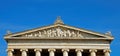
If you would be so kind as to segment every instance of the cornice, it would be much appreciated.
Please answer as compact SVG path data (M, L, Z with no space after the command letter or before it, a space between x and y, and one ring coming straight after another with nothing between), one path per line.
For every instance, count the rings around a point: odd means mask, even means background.
M5 40L110 40L110 41L114 39L115 38L71 38L73 37L69 38L54 38L56 37L50 38L45 38L33 37L28 38L30 37L8 37L10 38L5 38Z

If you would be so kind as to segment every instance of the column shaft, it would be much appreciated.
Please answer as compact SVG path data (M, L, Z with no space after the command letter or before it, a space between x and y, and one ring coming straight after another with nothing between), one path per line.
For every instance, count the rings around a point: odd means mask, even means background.
M79 50L77 53L77 56L82 56L82 54Z
M68 56L68 53L69 49L62 49L63 53L63 56Z
M26 51L22 51L22 56L27 56L27 55Z
M13 51L15 50L11 49L7 49L8 55L9 56L13 56Z
M50 51L49 55L52 56L54 56L54 51Z
M95 52L91 52L91 56L96 56L96 53Z
M8 56L13 56L13 55L12 51L8 51Z
M91 56L96 56L96 52L98 51L93 49L89 51L91 52L90 55Z
M110 56L110 54L111 50L109 49L108 49L104 50L104 52L105 56Z
M68 52L66 51L64 51L63 54L63 56L68 56Z
M81 49L76 49L75 51L77 52L77 56L82 56L82 54L83 50Z
M54 51L55 53L55 49L48 49L49 53L49 56L55 56Z
M20 51L22 52L22 56L27 56L27 51L29 50L25 49L21 49Z
M110 54L111 53L107 52L106 51L105 56L110 56Z
M41 56L41 53L42 49L35 49L33 50L37 53L34 55L38 56Z
M36 56L41 56L41 53L38 51L36 51Z

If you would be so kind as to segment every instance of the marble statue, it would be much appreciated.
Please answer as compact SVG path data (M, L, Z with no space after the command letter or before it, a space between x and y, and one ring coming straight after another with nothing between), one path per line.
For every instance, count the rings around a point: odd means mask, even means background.
M79 37L83 38L82 34L78 31L67 29L68 30L64 29L59 28L61 27L56 27L58 28L47 29L33 33L27 34L26 33L25 37Z

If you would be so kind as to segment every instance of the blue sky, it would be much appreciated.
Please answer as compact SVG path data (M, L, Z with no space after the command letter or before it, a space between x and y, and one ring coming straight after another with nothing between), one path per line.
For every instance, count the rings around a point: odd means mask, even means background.
M81 28L86 28L84 29L92 30L98 32L104 33L108 31L111 31L115 39L114 40L111 44L111 48L112 52L111 51L111 56L119 56L120 54L119 52L120 48L120 0L0 0L0 56L6 56L6 52L7 44L4 39L3 37L6 33L7 30L9 30L13 32L17 32L21 31L38 27L46 25L53 24L57 16L61 16L64 23L69 25L74 26Z

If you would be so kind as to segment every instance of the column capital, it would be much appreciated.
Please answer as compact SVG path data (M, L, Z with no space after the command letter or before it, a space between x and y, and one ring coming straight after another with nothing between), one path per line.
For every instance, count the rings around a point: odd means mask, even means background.
M7 52L10 51L12 51L13 53L14 49L10 48L9 49L8 47Z
M75 49L76 52L79 52L77 51L83 52L83 49Z
M55 51L57 50L53 48L49 48L51 49L48 49L48 51Z
M102 51L106 53L107 52L109 52L110 54L111 50L109 49L105 49Z
M28 51L28 49L20 49L20 51Z
M97 50L95 49L90 49L89 52L97 52Z
M41 53L42 49L36 48L38 49L34 49L34 51L40 51Z
M69 52L69 49L65 48L66 49L62 49L62 52L66 51Z

